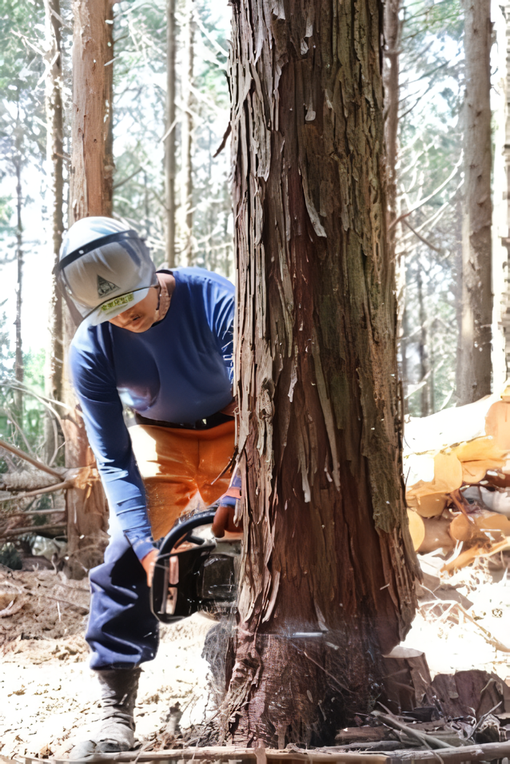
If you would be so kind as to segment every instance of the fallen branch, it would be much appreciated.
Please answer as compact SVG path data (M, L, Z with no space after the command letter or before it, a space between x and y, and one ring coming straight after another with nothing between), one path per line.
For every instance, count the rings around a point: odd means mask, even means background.
M67 530L67 526L61 525L40 525L38 526L33 526L25 527L3 531L0 531L0 538L11 538L20 535L28 534L41 535L41 531L55 533Z
M62 477L61 473L48 466L12 445L0 439L0 447L12 453L33 465L38 469L51 475L61 481Z
M0 499L0 503L15 500L27 498L54 492L59 490L63 490L74 486L74 481L65 481L57 484L50 485L43 488L37 489L20 494L15 494L7 498Z
M339 752L331 753L315 753L311 750L300 752L258 748L242 748L234 746L212 746L201 748L197 747L150 752L139 752L135 751L115 754L94 754L93 758L94 764L113 762L136 762L193 760L198 761L228 761L233 760L247 762L265 762L269 764L274 761L329 762L346 762L354 764L392 764L399 759L383 755L373 754L343 753ZM50 759L44 760L50 764L70 764L67 759ZM23 755L23 762L41 762L41 759ZM75 764L90 764L91 757L74 760Z
M418 730L413 729L412 726L399 721L394 716L375 710L371 714L376 717L389 726L400 731L405 732L405 734L416 739L421 743L437 748L451 748L451 746L438 738Z
M16 606L14 598L5 609L0 610L0 618L9 617L19 612L23 607L23 602L19 602Z
M19 594L23 594L34 597L39 597L64 604L75 608L81 610L86 614L89 612L89 608L83 605L78 604L71 601L62 597L56 597L45 593L39 590L33 591L22 586L20 587L16 586L17 591L18 590Z
M322 762L345 762L345 764L401 764L414 761L438 762L439 758L446 764L459 764L463 762L488 761L500 760L510 755L510 740L506 742L442 749L440 756L436 751L418 750L414 749L395 752L390 757L383 754L343 753L336 747L332 749L322 748L320 754L308 749L302 752L259 748L242 748L234 746L225 746L197 747L159 751L134 751L115 754L94 754L94 764L102 764L122 762L161 762L185 760L227 762L231 760L250 762L263 761L269 763L283 761ZM13 761L40 764L41 758L24 755ZM47 764L69 764L67 759L49 758L45 760ZM73 764L90 764L92 758L75 759Z
M496 638L486 629L477 622L465 609L460 603L454 601L453 606L457 607L469 621L473 623L484 635L488 643L495 648L503 652L510 653L510 648L502 643Z
M53 509L49 509L37 510L30 510L18 512L6 513L4 516L5 519L10 519L16 517L41 516L52 514L65 514L67 510L65 508L61 509ZM12 498L18 498L17 496Z
M30 594L33 596L58 602L64 604L68 605L82 611L85 615L89 613L89 608L83 605L80 605L69 600L38 592L29 592L28 590L24 593Z

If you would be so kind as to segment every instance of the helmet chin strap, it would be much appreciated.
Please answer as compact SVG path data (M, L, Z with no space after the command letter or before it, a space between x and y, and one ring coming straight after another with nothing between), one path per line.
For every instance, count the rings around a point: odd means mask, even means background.
M166 285L160 281L159 285L158 302L156 307L155 316L155 322L161 321L165 317L170 305L171 299L167 289Z

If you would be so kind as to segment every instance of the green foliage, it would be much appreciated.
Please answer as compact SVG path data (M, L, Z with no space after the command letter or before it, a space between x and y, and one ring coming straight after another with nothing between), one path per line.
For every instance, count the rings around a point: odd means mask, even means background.
M44 32L44 8L41 0L0 0L0 38L2 42L2 49L0 55L0 140L1 152L4 157L10 158L19 151L20 141L27 140L43 153L45 136L44 121L44 91L40 81L44 70L41 43Z
M165 257L163 221L164 211L164 147L162 141L165 131L166 67L166 12L164 0L140 3L120 2L117 7L115 24L114 117L114 138L116 170L114 196L115 214L125 218L145 233L156 263L161 264ZM195 47L195 98L193 112L195 120L193 162L193 231L196 264L228 272L232 270L232 238L229 225L230 211L227 162L227 151L213 159L228 124L229 100L226 73L228 43L225 19L218 15L211 3L202 0L193 4L197 28ZM181 59L183 10L178 1L176 14L177 34L177 62ZM183 111L178 107L175 129L177 150L180 151L180 121ZM178 202L181 179L177 166L176 194ZM181 72L177 63L177 100L179 96Z

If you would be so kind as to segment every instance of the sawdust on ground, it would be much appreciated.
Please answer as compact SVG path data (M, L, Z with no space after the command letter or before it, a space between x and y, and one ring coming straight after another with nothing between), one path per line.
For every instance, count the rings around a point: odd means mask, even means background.
M99 712L97 682L88 667L88 649L84 639L89 597L87 581L70 581L60 573L46 570L9 572L2 568L0 575L0 755L10 758L24 755L65 757L75 742L87 736L97 723ZM501 650L501 645L510 648L507 625L510 621L510 583L506 566L509 558L503 558L496 575L485 567L471 568L454 579L438 581L438 564L433 557L423 561L426 573L420 609L412 629L404 644L425 651L431 674L476 668L496 673L510 685L510 651ZM202 656L204 641L215 621L197 613L185 621L162 628L160 649L157 660L144 664L136 712L138 738L147 745L163 738L170 718L170 710L178 704L182 712L181 727L187 729L216 713L211 693L209 666Z

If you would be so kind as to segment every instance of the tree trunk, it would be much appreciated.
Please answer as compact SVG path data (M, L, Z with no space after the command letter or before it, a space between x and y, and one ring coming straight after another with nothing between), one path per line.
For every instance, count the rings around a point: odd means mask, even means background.
M235 666L226 702L225 729L236 743L284 747L288 742L331 743L335 731L356 713L366 711L375 701L381 676L380 656L399 642L409 628L415 608L414 582L416 563L407 528L401 472L400 425L395 339L394 265L387 251L381 52L382 3L377 0L281 0L239 0L234 5L232 68L234 203L239 294L239 314L237 352L239 417L238 446L247 502Z
M510 262L510 112L509 104L510 98L510 8L509 0L492 9L495 16L497 60L492 62L493 67L499 72L493 92L496 102L494 113L495 134L494 139L494 152L495 156L493 181L494 221L492 242L493 246L493 276L494 300L497 311L497 322L499 330L493 338L493 390L501 390L506 380L510 375L510 284L508 277Z
M167 16L167 97L166 104L165 173L166 241L166 259L170 269L176 265L175 250L175 169L176 165L175 118L176 68L176 59L175 42L176 38L175 15L175 0L167 0L166 8Z
M15 157L14 161L16 177L16 250L17 272L16 295L15 342L15 352L14 377L19 386L23 385L24 379L24 369L22 335L22 312L23 264L24 260L23 245L23 232L22 217L23 197L21 176L22 156L22 131L18 103L15 143ZM23 391L17 386L14 392L14 412L20 426L22 427L23 411Z
M418 348L419 353L420 382L423 384L420 391L420 416L425 417L429 415L429 394L428 390L430 366L429 365L428 349L427 328L427 318L424 299L424 291L422 275L422 267L418 258L416 274L418 302L419 308L419 344Z
M48 207L51 224L51 246L55 265L58 261L64 225L63 220L63 127L60 0L45 0L46 48L47 73L46 78L47 161L48 173ZM54 278L50 304L49 327L49 344L47 355L45 382L45 391L48 398L58 401L62 401L63 387L63 346L62 297ZM45 461L49 464L53 459L60 444L54 416L47 412L45 422Z
M192 237L193 219L193 204L192 151L194 122L192 109L194 100L191 87L193 83L194 69L194 45L195 23L193 17L193 0L188 0L186 7L186 20L183 56L182 97L183 107L182 133L181 148L182 153L181 172L181 202L183 226L183 252L188 265L193 265L194 257Z
M104 107L105 141L103 168L103 210L102 215L113 216L113 192L115 167L113 153L113 83L114 39L113 33L114 29L114 18L113 7L117 0L104 0L105 8L105 31L106 43L104 73Z
M113 49L107 44L111 41L112 25L106 22L112 21L112 6L109 0L74 0L73 7L74 22L73 43L72 167L71 172L71 223L86 216L111 215L112 207L111 182L113 167L106 151L112 114L112 71Z
M400 41L401 23L399 19L400 0L386 0L384 8L384 35L385 39L384 60L385 145L386 149L388 217L388 250L390 257L395 257L395 245L397 210L397 178L396 169L398 145L399 74Z
M74 0L73 61L73 105L71 181L70 198L71 223L83 217L99 215L108 216L112 214L112 185L113 167L110 125L112 116L112 63L113 57L112 38L112 4L107 0ZM69 556L68 571L73 576L83 576L89 568L101 562L107 525L106 503L100 480L94 480L83 488L74 488L67 491L67 503ZM64 418L67 467L85 467L93 464L93 456L88 444L81 414L75 407L76 399L67 379L64 390L64 401L73 407L73 413ZM65 347L67 353L75 328L68 311L66 311L65 326Z
M460 364L458 397L460 405L471 403L491 393L491 326L492 322L491 259L491 121L490 98L490 59L491 37L490 0L467 0L465 10L465 24L464 37L466 66L465 125L464 158L465 166L463 232L462 315L459 364Z
M396 262L397 318L397 339L400 361L401 378L403 383L403 414L406 414L407 370L405 319L406 291L406 267L405 252L400 252L397 257L397 236L398 202L397 179L398 130L399 122L398 118L400 87L400 41L402 24L399 18L400 0L386 0L384 7L384 37L385 43L383 65L384 97L384 128L386 155L387 181L387 240L388 256Z

